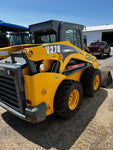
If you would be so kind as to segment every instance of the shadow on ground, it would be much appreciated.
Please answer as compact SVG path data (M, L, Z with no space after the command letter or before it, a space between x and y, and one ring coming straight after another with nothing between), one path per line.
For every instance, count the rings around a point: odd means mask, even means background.
M104 58L101 58L98 56L95 57L99 60L105 60L112 57L112 55L108 56L106 54L102 57Z
M109 89L113 89L113 81L112 84L111 84L105 88ZM112 76L112 78L113 78L113 77Z
M95 95L94 97L85 97L83 100L83 102L79 111L74 117L68 120L66 120L57 116L53 115L52 115L42 122L34 125L24 121L16 117L8 112L5 112L5 113L1 115L5 122L15 130L24 137L30 141L46 149L54 148L62 150L65 149L65 150L70 148L76 141L79 136L80 136L87 126L92 119L94 118L97 111L101 104L103 103L107 96L107 91L104 89L100 89Z

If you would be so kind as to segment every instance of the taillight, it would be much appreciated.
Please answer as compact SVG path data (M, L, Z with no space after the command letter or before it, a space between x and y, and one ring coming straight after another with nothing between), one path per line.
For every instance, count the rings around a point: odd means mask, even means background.
M99 46L98 48L99 52L101 49Z
M27 101L26 99L27 104L32 105L32 102L31 101L27 99Z
M7 75L15 76L15 72L13 71L7 70L6 73L7 71Z
M13 76L15 76L15 72L14 71L10 71L10 74Z

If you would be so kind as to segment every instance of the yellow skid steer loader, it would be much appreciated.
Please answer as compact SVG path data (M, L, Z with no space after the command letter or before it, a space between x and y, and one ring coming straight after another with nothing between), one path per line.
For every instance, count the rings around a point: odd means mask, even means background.
M75 113L79 110L82 99L83 94L90 96L93 96L95 92L97 92L101 84L101 74L97 67L97 59L93 56L86 52L81 50L83 46L82 39L82 30L83 26L75 24L64 23L56 21L49 21L48 23L47 21L44 29L43 24L35 25L31 30L32 34L36 37L35 42L38 46L29 46L23 48L19 51L11 53L11 56L7 58L0 61L0 105L6 109L19 117L32 123L36 123L41 121L45 119L49 115L55 113L65 118L69 118L75 115ZM74 41L74 35L75 35L78 42ZM65 37L67 41L61 41ZM72 44L73 40L77 46ZM58 38L61 42L56 42ZM72 30L69 28L72 24ZM72 42L68 42L70 38ZM64 36L59 33L64 33Z

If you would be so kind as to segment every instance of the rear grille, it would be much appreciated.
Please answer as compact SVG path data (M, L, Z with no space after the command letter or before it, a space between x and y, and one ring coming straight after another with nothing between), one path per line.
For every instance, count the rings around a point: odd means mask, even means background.
M1 101L2 101L8 105L14 108L14 109L18 109L19 107L17 95L15 84L14 79L13 79L9 77L0 76L0 95Z

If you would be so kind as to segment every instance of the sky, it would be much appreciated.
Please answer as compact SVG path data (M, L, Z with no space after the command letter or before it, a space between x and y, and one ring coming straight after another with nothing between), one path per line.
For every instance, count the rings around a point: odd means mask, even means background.
M29 25L45 21L50 20L57 20L75 23L80 24L82 24L86 26L104 25L108 23L109 24L113 24L113 0L2 0L0 3L0 20L2 20L5 22L12 23L25 26L28 27Z

